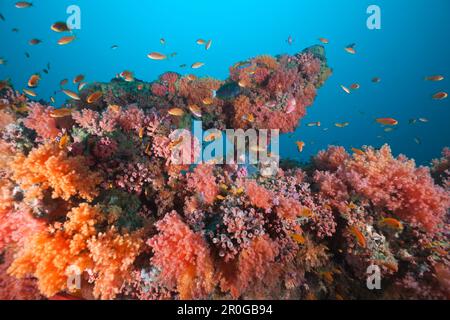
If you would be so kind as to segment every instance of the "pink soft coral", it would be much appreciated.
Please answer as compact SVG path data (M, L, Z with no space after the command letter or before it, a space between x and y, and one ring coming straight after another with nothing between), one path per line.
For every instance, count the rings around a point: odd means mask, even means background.
M268 190L263 187L258 185L255 180L248 180L245 184L245 190L246 194L249 199L251 204L256 207L268 210L272 207L273 194Z
M389 210L403 220L420 225L429 232L437 231L450 205L450 196L445 190L434 184L428 169L424 167L416 168L414 160L409 160L401 154L398 158L393 158L390 147L386 145L379 150L368 147L363 153L354 155L351 159L344 161L334 173L316 173L315 179L320 184L322 192L340 202L345 197L346 189L369 199L377 208Z
M159 234L150 239L148 243L153 249L154 255L150 261L161 270L160 277L161 281L169 288L176 288L180 295L180 299L194 299L205 298L212 291L214 284L214 272L213 263L208 245L200 234L193 232L181 219L175 211L164 216L166 217L157 223Z
M30 112L28 116L24 121L24 125L28 128L36 131L38 135L42 138L47 139L52 139L58 136L59 132L60 132L56 125L56 120L50 116L51 113L54 109L51 107L46 107L34 102L30 102L29 105Z
M219 188L216 182L213 170L214 167L211 165L202 164L197 166L192 173L187 174L188 182L188 188L195 191L202 201L208 204L212 204L219 193Z
M318 170L336 171L344 162L350 158L350 155L346 152L345 148L338 146L330 146L327 150L323 150L318 153L313 159L315 165Z

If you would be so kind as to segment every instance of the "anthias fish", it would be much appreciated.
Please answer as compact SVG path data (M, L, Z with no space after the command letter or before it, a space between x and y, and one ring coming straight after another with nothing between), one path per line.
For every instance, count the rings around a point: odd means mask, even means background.
M396 119L390 118L377 118L376 121L377 122L383 125L389 125L394 126L398 124L398 121Z
M65 45L69 44L74 41L76 37L74 36L65 36L61 38L57 41L58 45Z

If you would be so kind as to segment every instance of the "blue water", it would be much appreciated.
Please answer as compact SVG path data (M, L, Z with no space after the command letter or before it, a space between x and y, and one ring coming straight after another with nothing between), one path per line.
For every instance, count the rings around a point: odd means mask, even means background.
M47 101L59 87L59 82L65 78L71 79L80 73L85 74L87 81L108 81L123 70L133 70L137 78L149 81L168 70L191 74L191 69L181 69L178 65L202 61L207 64L193 73L202 76L211 76L224 79L228 76L228 67L237 61L261 54L294 53L318 42L319 37L328 38L327 55L334 74L319 92L317 100L296 132L282 137L280 155L306 161L313 154L331 144L339 144L348 148L389 143L395 154L402 153L423 164L438 156L443 147L450 145L450 100L435 101L430 98L436 91L450 91L449 79L439 82L426 82L423 77L439 73L450 78L450 18L450 0L370 0L356 0L212 1L168 1L138 0L118 1L96 0L35 0L30 9L15 9L13 0L0 0L0 12L6 19L0 22L0 56L8 61L7 65L0 65L0 79L11 78L16 89L24 88L30 75L39 71L43 78L36 92ZM66 8L73 3L81 8L81 30L76 30L77 41L65 46L57 46L56 41L62 36L50 30L51 23L67 20ZM372 4L379 5L382 11L382 30L369 30L366 26L366 8ZM376 117L394 117L400 122L393 132L386 133L381 126L374 123ZM164 61L152 61L145 56L152 51L178 54L174 58ZM339 84L349 85L356 81L362 89L349 95L340 89ZM211 50L207 51L195 43L198 38L213 39ZM357 55L347 54L342 48L351 43L356 43ZM306 141L304 152L300 155L295 146L296 139ZM429 118L429 123L408 124L409 118ZM322 128L306 127L306 122L322 121ZM33 38L41 39L44 43L30 47L27 42ZM351 122L347 128L336 128L334 122ZM61 94L56 94L57 105L61 105L66 98ZM47 76L41 71L50 62L52 68ZM370 81L375 75L383 80L376 85ZM290 45L285 41L290 34L295 41ZM166 38L166 46L161 46L159 39ZM118 50L111 50L111 45L119 45ZM19 28L19 33L12 32L11 28ZM28 60L25 56L25 51L32 55ZM415 143L414 138L420 138L421 144Z

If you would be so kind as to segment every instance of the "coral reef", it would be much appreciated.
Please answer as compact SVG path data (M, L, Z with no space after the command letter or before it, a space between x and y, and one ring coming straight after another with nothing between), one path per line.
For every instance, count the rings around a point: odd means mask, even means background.
M449 172L449 149L444 150L442 159L435 160L431 168L419 167L404 156L394 157L388 145L378 150L368 146L351 155L342 147L332 146L318 153L306 166L286 161L273 176L262 175L259 166L247 164L179 164L170 156L176 148L191 160L200 151L199 140L186 145L171 133L176 129L190 129L194 120L202 120L203 129L279 129L283 132L292 132L313 102L319 88L331 74L322 46L314 46L295 55L261 56L237 63L230 68L230 77L224 81L167 72L151 83L119 76L108 83L90 83L79 92L80 100L68 100L60 110L32 101L7 86L0 93L0 299L43 299L66 293L77 299L398 299L450 299L449 270L448 211L450 207ZM367 268L373 265L379 266L384 289L372 291L366 288ZM87 103L86 98L95 92L101 92L97 100ZM79 286L68 281L79 279Z

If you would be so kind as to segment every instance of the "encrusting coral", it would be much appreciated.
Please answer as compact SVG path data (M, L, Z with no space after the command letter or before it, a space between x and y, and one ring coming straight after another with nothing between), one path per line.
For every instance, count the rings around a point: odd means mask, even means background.
M294 55L261 56L237 63L230 68L230 76L226 81L167 72L151 83L117 77L110 82L88 84L79 93L80 101L68 100L61 112L41 102L33 102L7 85L0 90L0 297L7 299L43 299L68 294L77 299L360 299L449 298L448 211L450 206L449 173L449 151L445 148L442 158L434 161L431 169L420 167L404 156L394 157L388 145L376 149L368 146L351 155L342 147L332 146L320 152L306 166L283 164L273 176L262 175L259 166L230 164L178 164L171 156L176 149L191 161L201 150L199 140L179 148L183 141L171 135L174 129L190 129L194 120L202 120L202 129L279 129L283 132L293 132L313 102L318 90L331 74L322 46L314 46ZM366 269L375 264L381 268L384 290L376 292L366 289ZM102 94L95 102L87 103L85 99L95 91ZM67 282L76 275L82 287L71 287Z

